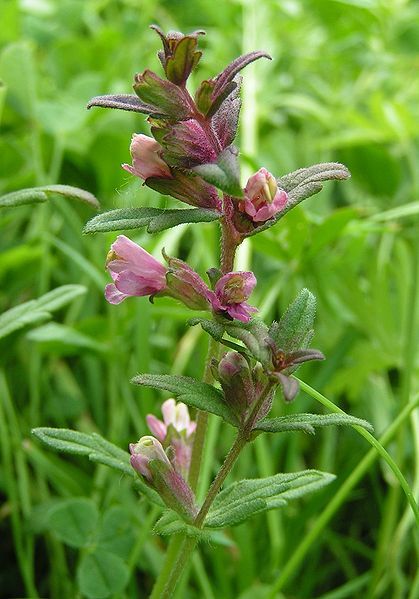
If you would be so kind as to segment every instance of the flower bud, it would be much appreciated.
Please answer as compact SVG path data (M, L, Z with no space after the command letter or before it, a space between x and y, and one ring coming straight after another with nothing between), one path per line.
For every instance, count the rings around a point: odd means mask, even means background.
M171 178L171 172L169 167L162 159L160 155L162 150L160 144L151 137L141 134L134 134L131 142L130 149L133 165L122 164L123 168L132 174L144 180L150 177L163 178Z
M244 190L245 199L238 203L239 210L249 216L253 222L264 222L272 218L277 213L284 209L288 200L288 194L283 190L278 188L277 182L272 174L263 167L259 171L250 177Z
M199 275L187 264L181 260L167 256L163 254L169 266L167 276L167 294L183 302L185 305L194 310L208 310L211 305L211 299L214 295Z
M132 467L140 474L150 482L152 481L153 477L152 473L149 468L150 461L160 462L162 470L172 468L171 464L162 446L158 440L151 436L144 436L136 443L130 443L129 448L131 455L130 462Z
M157 53L161 62L168 80L178 85L184 85L188 78L191 72L196 66L202 54L197 48L197 35L205 35L204 31L198 30L188 35L185 35L179 32L171 31L165 35L161 29L155 25L150 26L155 30L162 40L164 50Z
M105 296L108 302L112 304L118 304L130 296L152 296L166 289L166 268L145 250L125 236L120 235L112 245L106 261L106 266L113 280L113 284L106 285Z
M225 399L228 404L233 410L239 421L242 422L246 416L249 406L251 406L255 399L255 390L251 371L247 361L239 352L230 351L221 359L218 365L218 378L224 392Z
M176 403L174 399L167 399L162 406L163 422L158 419L152 414L147 415L146 419L148 427L151 431L165 447L171 447L173 451L173 464L176 470L186 478L189 471L194 434L196 427L196 422L190 420L189 412L187 406L181 402Z
M144 478L146 483L157 491L167 506L177 512L187 521L191 522L197 514L197 508L195 502L194 494L188 484L183 478L174 468L164 450L160 442L152 436L144 436L137 443L133 443L129 445L131 456L130 462L133 468Z

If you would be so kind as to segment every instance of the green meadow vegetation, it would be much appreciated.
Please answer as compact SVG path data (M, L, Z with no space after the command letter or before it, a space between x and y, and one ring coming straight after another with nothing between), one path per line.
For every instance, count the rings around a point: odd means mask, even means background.
M168 393L132 385L130 379L141 372L201 377L209 340L200 327L188 327L189 310L171 299L130 298L118 307L105 302L105 257L117 233L83 234L84 224L100 210L140 206L179 208L183 205L150 189L119 166L129 160L131 133L149 133L144 114L85 107L91 97L107 93L130 93L134 73L159 67L156 56L160 41L148 26L156 22L165 30L207 30L199 45L206 51L189 85L213 76L238 55L258 49L269 51L274 61L258 61L244 70L243 105L238 140L243 182L262 165L277 176L319 162L343 162L352 172L348 181L326 183L321 193L297 206L274 227L245 241L238 251L236 270L253 270L258 281L251 300L268 322L279 318L301 289L307 287L317 298L316 334L312 344L327 356L324 362L304 364L298 374L302 388L293 403L285 404L278 393L271 415L275 417L305 412L329 414L339 408L374 425L374 438L359 427L320 427L315 436L300 432L260 436L246 448L226 482L315 468L337 475L332 483L313 494L214 534L199 546L173 596L177 599L341 599L348 598L417 599L419 595L419 538L417 505L419 488L419 5L413 0L237 0L217 3L203 0L0 0L0 598L147 598L163 565L169 538L153 530L163 510L149 505L133 486L131 478L83 456L57 455L30 433L34 427L62 427L100 435L124 450L148 431L144 417L157 414ZM125 232L158 259L163 247L202 273L217 264L219 252L217 223L184 224L151 236L143 229ZM211 414L198 491L201 500L233 441L233 428ZM8 195L32 187L28 194Z

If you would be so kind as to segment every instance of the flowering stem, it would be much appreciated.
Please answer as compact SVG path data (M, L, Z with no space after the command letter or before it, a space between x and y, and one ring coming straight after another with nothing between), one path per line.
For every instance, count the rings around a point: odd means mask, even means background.
M198 528L202 528L209 510L227 476L231 470L241 451L250 440L255 418L272 387L272 383L267 383L245 423L239 430L236 438L208 492L205 500L193 523ZM178 534L170 542L165 563L153 589L150 599L165 599L170 597L197 543L197 539Z
M236 438L208 492L205 500L193 524L199 528L203 526L206 516L212 504L227 476L231 470L241 451L244 447L251 439L251 433L255 422L255 418L267 396L272 388L272 383L268 382L258 399L244 425L240 428Z
M168 546L165 562L153 588L150 599L163 599L171 596L172 592L192 554L197 541L180 533L172 537ZM208 421L208 413L198 410L196 419L197 424L192 452L189 476L189 483L192 489L196 492L202 458ZM221 270L224 275L233 270L235 254L238 244L234 237L234 230L230 221L225 218L221 220ZM238 436L225 461L219 473L210 488L211 500L206 500L197 517L201 517L203 522L207 512L221 485L234 463L242 447L238 443ZM207 383L212 383L211 359L218 354L218 344L212 337L209 344L203 379ZM231 204L231 200L227 195L224 201Z

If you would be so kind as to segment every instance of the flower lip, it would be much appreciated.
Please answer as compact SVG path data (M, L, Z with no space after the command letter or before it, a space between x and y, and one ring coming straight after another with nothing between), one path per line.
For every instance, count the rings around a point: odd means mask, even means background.
M129 443L129 450L131 455L130 462L133 468L148 480L151 480L152 476L151 472L149 468L149 464L153 459L171 468L170 462L160 442L152 436L144 436L136 443Z
M222 276L216 283L214 296L211 301L214 311L224 311L231 318L246 322L250 320L252 314L258 310L245 302L252 292L256 284L256 278L252 272L231 272Z
M249 179L244 190L244 200L241 200L238 204L239 211L248 215L253 222L264 222L270 219L285 208L288 200L288 194L283 190L278 188L277 182L273 175L263 167L253 175Z
M171 178L172 176L169 166L164 161L160 155L163 149L158 142L151 137L141 134L133 134L130 147L130 151L132 158L132 166L124 163L122 167L131 174L145 180L150 177L163 178Z

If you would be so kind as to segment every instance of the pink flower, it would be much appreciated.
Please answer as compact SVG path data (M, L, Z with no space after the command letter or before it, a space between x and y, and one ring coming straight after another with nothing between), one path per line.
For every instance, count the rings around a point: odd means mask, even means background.
M150 414L146 416L147 423L152 433L162 442L165 440L168 428L171 424L178 433L185 432L186 437L190 437L196 429L196 422L190 420L190 418L187 406L181 402L176 403L175 399L167 399L162 405L163 422L159 420L153 415Z
M152 474L149 468L150 461L158 461L171 469L171 464L160 442L152 436L144 436L136 443L130 443L129 450L131 455L130 462L132 467L140 474L145 477L148 481L152 481Z
M276 181L272 174L268 172L265 168L261 168L259 171L250 177L244 190L245 198L238 205L240 211L246 213L255 222L264 222L272 218L275 214L284 209L287 203L288 197L287 193L283 190L279 189Z
M167 399L162 406L163 422L151 414L147 415L146 420L150 430L165 447L170 445L173 448L174 454L173 462L176 470L186 477L188 473L190 464L192 450L193 434L196 428L196 422L190 420L190 418L187 406L181 402L176 403L174 399Z
M173 466L160 442L152 436L144 436L136 443L130 443L129 450L131 455L130 460L131 465L137 473L144 477L146 483L156 490L167 506L176 511L187 521L192 521L197 513L197 509L193 492L183 477Z
M118 304L130 296L140 296L153 295L166 289L166 274L167 270L164 266L141 247L121 234L112 245L107 258L106 266L113 280L113 284L106 285L105 296L108 302L112 304Z
M152 138L142 134L134 134L131 142L130 149L133 165L123 164L122 167L132 174L144 180L150 177L159 178L172 178L169 166L164 162L160 156L162 149L159 143Z
M226 311L231 318L239 320L246 323L250 320L252 314L258 310L245 302L252 292L256 284L256 278L252 272L230 272L220 278L215 285L215 296L212 300L212 306L215 311Z

